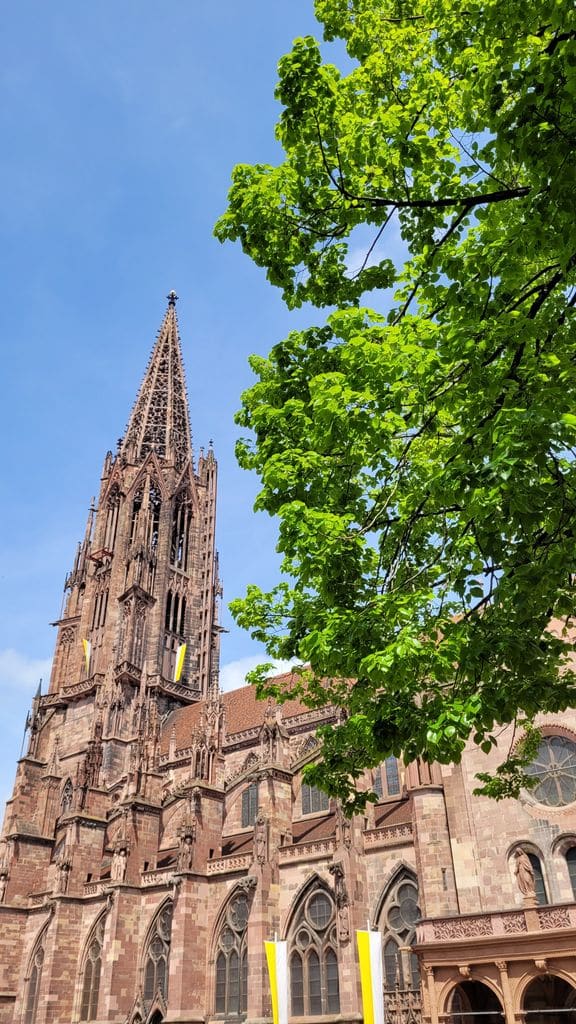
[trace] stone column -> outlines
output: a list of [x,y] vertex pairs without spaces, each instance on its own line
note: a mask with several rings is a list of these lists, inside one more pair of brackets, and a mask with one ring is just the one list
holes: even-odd
[[513,1002],[508,972],[508,966],[506,961],[502,960],[497,960],[495,964],[499,972],[500,982],[501,988],[503,995],[505,1018],[506,1024],[515,1024],[515,1018]]

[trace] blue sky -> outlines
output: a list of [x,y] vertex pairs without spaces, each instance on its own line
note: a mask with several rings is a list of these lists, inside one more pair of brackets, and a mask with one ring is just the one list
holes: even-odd
[[[235,246],[221,246],[212,236],[213,224],[224,208],[233,164],[280,159],[273,130],[279,109],[273,98],[277,62],[297,35],[319,34],[310,0],[213,4],[202,0],[103,0],[90,4],[60,0],[53,4],[23,1],[11,7],[0,60],[2,162],[0,168],[2,394],[0,424],[4,444],[0,512],[0,682],[3,704],[3,742],[0,754],[0,799],[10,790],[26,712],[39,677],[48,675],[54,637],[50,623],[60,612],[63,582],[83,530],[91,496],[97,491],[103,457],[123,432],[171,287],[180,294],[179,315],[196,451],[212,437],[220,466],[218,537],[226,601],[243,592],[247,582],[273,583],[275,524],[251,511],[257,483],[235,466],[233,414],[251,377],[246,358],[251,351],[265,352],[292,328],[311,321],[309,310],[289,314],[265,277]],[[242,671],[260,652],[226,615],[222,658],[225,685],[239,684]]]

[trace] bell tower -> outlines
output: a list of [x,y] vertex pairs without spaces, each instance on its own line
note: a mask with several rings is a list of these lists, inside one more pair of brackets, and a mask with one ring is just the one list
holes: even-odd
[[[220,591],[215,550],[215,526],[217,466],[212,447],[194,465],[185,382],[176,311],[176,293],[170,293],[166,312],[123,438],[114,457],[110,451],[105,458],[97,507],[91,506],[85,534],[65,583],[66,598],[63,615],[59,623],[49,694],[99,693],[111,683],[157,695],[162,712],[173,703],[187,703],[205,697],[218,670],[217,598]],[[178,674],[176,666],[179,653],[183,664]]]
[[132,848],[129,875],[138,878],[139,866],[157,853],[149,823],[157,820],[161,809],[160,736],[162,719],[170,712],[204,699],[217,687],[219,644],[217,605],[220,592],[215,544],[217,466],[212,446],[194,462],[176,308],[177,294],[172,293],[125,432],[115,452],[105,456],[98,498],[92,500],[84,535],[66,579],[62,617],[56,622],[57,638],[48,694],[37,693],[27,720],[29,739],[26,755],[19,761],[13,795],[8,804],[0,852],[1,871],[9,897],[26,902],[28,892],[48,891],[62,895],[81,894],[86,880],[102,870],[102,859]]

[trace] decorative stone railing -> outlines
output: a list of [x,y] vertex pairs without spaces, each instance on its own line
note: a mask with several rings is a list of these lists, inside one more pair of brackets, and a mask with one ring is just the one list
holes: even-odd
[[83,892],[85,896],[101,895],[104,890],[105,883],[99,882],[91,882],[89,883],[85,883],[83,888]]
[[246,870],[251,866],[253,858],[251,854],[246,854],[242,855],[233,855],[212,860],[207,862],[207,875],[223,874],[242,870]]
[[99,681],[103,680],[104,676],[100,674],[91,677],[78,683],[64,686],[62,691],[64,695],[68,697],[81,695],[89,692],[97,685]]
[[33,907],[43,906],[47,901],[51,899],[52,895],[51,891],[45,891],[47,892],[33,894],[29,896],[29,905]]
[[150,688],[159,688],[164,692],[181,698],[185,698],[188,702],[198,701],[202,695],[199,689],[183,683],[177,683],[164,677],[156,677],[148,680]]
[[280,847],[278,851],[279,860],[280,864],[285,863],[289,863],[302,860],[310,860],[321,859],[332,855],[335,849],[335,840],[331,838],[305,843],[301,843]]
[[173,865],[169,868],[143,872],[141,876],[141,882],[142,886],[169,885],[173,879],[174,869]]
[[576,928],[576,904],[568,904],[533,908],[527,907],[518,908],[513,910],[476,915],[422,920],[417,927],[417,944],[425,944],[463,940],[480,937],[490,937],[495,938],[537,931]]
[[412,825],[410,822],[400,823],[400,824],[384,826],[369,830],[363,832],[364,845],[364,849],[368,850],[386,846],[391,846],[405,843],[411,841],[413,833]]

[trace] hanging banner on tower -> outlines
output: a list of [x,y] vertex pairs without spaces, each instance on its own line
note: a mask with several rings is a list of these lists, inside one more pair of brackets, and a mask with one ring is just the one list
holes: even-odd
[[272,1003],[273,1019],[273,1024],[288,1024],[288,981],[287,958],[287,943],[283,941],[264,941],[269,974]]
[[184,643],[179,646],[177,652],[174,673],[174,682],[179,682],[182,672],[185,657],[187,648],[187,644]]
[[383,976],[382,971],[382,943],[380,931],[362,930],[356,932],[358,948],[363,1006],[364,1024],[384,1024]]
[[86,674],[88,675],[90,666],[91,650],[91,643],[88,639],[83,639],[82,643],[84,651],[84,657],[86,670]]

